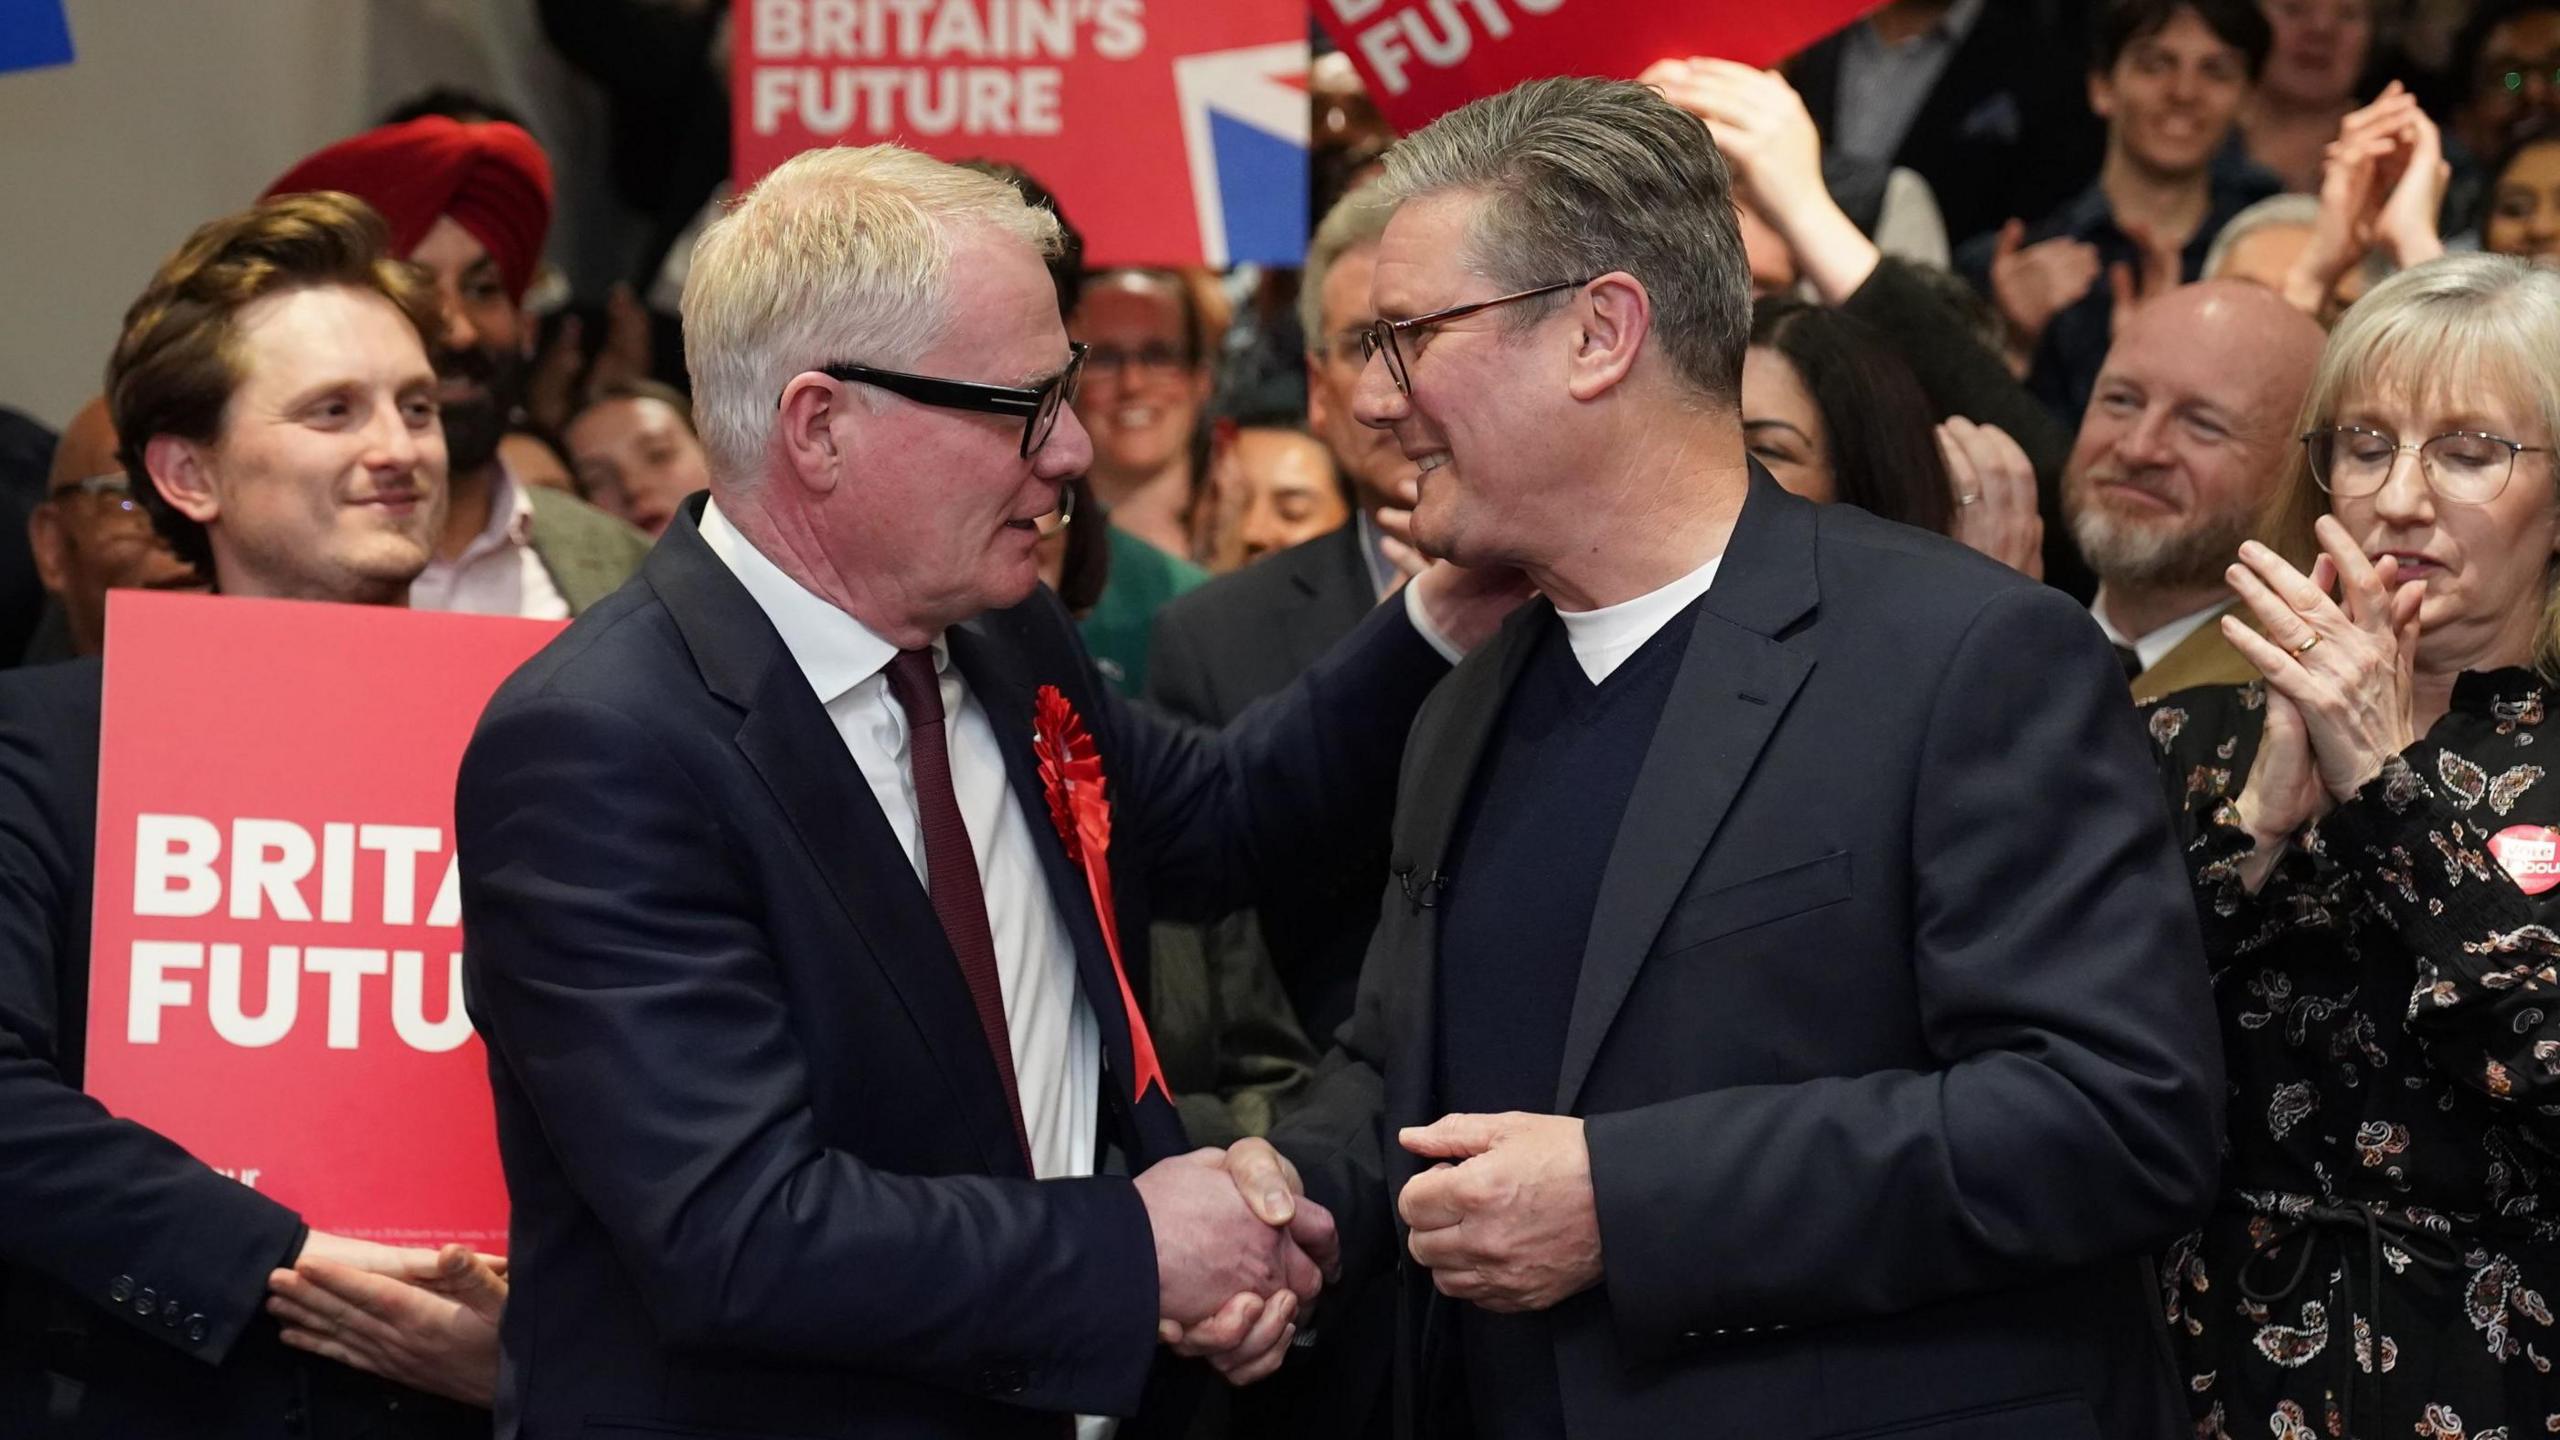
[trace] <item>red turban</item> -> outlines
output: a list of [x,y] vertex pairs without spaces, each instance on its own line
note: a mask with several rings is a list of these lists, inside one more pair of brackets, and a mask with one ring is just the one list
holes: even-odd
[[447,215],[482,244],[496,265],[512,298],[520,303],[536,272],[547,233],[553,200],[551,169],[542,148],[523,129],[508,123],[462,123],[435,115],[358,134],[311,155],[274,182],[261,197],[329,189],[354,195],[378,211],[388,225],[395,254],[410,256],[439,218]]

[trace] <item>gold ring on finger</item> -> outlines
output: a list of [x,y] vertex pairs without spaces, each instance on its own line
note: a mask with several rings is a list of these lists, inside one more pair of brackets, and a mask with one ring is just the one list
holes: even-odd
[[2320,643],[2320,637],[2315,633],[2299,645],[2293,648],[2291,652],[2297,659],[2307,654]]

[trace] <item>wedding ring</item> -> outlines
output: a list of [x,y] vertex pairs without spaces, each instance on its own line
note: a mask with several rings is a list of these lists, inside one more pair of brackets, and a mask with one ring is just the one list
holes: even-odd
[[2292,649],[2291,653],[2297,658],[2307,654],[2320,642],[2320,637],[2315,633],[2300,645]]
[[1972,505],[1982,497],[1977,493],[1960,494],[1957,498],[1957,503],[1961,506]]

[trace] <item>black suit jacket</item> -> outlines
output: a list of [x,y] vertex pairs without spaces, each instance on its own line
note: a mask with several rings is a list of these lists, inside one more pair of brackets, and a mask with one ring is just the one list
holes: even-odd
[[[2194,1222],[2212,1194],[2223,1082],[2197,923],[2145,746],[2108,647],[2077,604],[1947,540],[1785,494],[1758,468],[1602,876],[1552,1108],[1585,1117],[1606,1277],[1552,1312],[1563,1409],[1576,1435],[2165,1437],[2184,1425],[2142,1251]],[[1353,1025],[1310,1098],[1274,1135],[1344,1222],[1353,1263],[1399,1265],[1405,1304],[1398,1340],[1406,1433],[1444,1433],[1450,1303],[1405,1258],[1391,1198],[1421,1166],[1388,1137],[1431,1119],[1437,907],[1423,905],[1523,655],[1533,610],[1461,666],[1415,722],[1394,829],[1398,885],[1390,885]]]
[[487,1417],[286,1349],[263,1310],[269,1272],[297,1256],[305,1231],[295,1211],[206,1167],[177,1145],[138,1124],[116,1118],[77,1088],[83,1075],[99,749],[101,663],[90,659],[0,673],[0,1218],[0,1435],[14,1437],[315,1437],[457,1436],[486,1432]]
[[1348,523],[1337,529],[1271,555],[1177,597],[1158,612],[1150,645],[1148,698],[1173,713],[1204,724],[1223,726],[1254,701],[1285,688],[1378,606],[1378,598],[1362,549],[1359,525]]
[[[2102,158],[2104,131],[2086,105],[2086,76],[2092,6],[2085,0],[1989,0],[1981,16],[1946,65],[1909,129],[1893,161],[1922,175],[1935,193],[1951,241],[1959,243],[2012,217],[2034,222],[2085,185]],[[1842,30],[1803,51],[1785,67],[1822,133],[1833,134],[1839,107],[1839,62],[1850,31]]]
[[[1356,523],[1281,551],[1179,597],[1160,611],[1152,632],[1147,698],[1177,716],[1210,726],[1225,726],[1260,698],[1283,690],[1379,606]],[[1386,858],[1383,830],[1375,844],[1321,857],[1301,857],[1287,877],[1272,877],[1287,892],[1264,908],[1259,917],[1272,962],[1306,1032],[1320,1043],[1349,1016],[1374,919],[1374,899]]]
[[[500,1432],[527,1435],[1056,1436],[1062,1412],[1133,1414],[1156,1366],[1154,1253],[1146,1213],[1126,1176],[1031,1181],[969,995],[922,886],[832,723],[765,616],[698,534],[695,504],[668,531],[634,582],[578,621],[500,689],[465,756],[457,808],[470,1011],[487,1040],[514,1219]],[[1154,900],[1196,919],[1235,908],[1285,855],[1383,825],[1406,724],[1445,666],[1400,614],[1384,614],[1290,692],[1221,738],[1132,709],[1097,679],[1064,610],[1047,591],[950,633],[951,655],[997,730],[1018,795],[1044,840],[1051,832],[1029,742],[1035,687],[1060,686],[1095,736],[1114,802],[1110,858],[1119,935],[1136,970]],[[1041,846],[1050,896],[1067,922],[1105,1052],[1101,1130],[1135,1170],[1186,1147],[1175,1111],[1156,1091],[1132,1105],[1129,1031],[1085,883],[1056,845]]]

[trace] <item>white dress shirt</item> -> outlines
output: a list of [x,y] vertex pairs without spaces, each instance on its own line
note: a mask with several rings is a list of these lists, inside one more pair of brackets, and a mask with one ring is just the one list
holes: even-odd
[[1593,685],[1603,683],[1619,666],[1710,587],[1721,560],[1720,554],[1687,574],[1654,591],[1617,604],[1581,612],[1558,610],[1577,660]]
[[489,521],[451,562],[438,555],[413,582],[409,598],[412,609],[539,619],[568,619],[571,610],[531,543],[534,511],[525,491],[500,462],[491,492]]
[[2138,638],[2127,638],[2108,619],[2103,609],[2104,598],[2103,591],[2091,603],[2091,613],[2110,643],[2135,650],[2141,670],[2149,670],[2190,635],[2230,606],[2228,601],[2217,601],[2198,611],[2170,622]]
[[[1095,1156],[1100,1057],[1099,1030],[1079,982],[1072,939],[1047,884],[1035,845],[1058,841],[1034,831],[1014,793],[993,728],[939,638],[931,646],[945,709],[946,740],[955,795],[976,857],[994,943],[1014,1065],[1035,1175],[1043,1179],[1091,1175]],[[842,610],[801,586],[742,536],[711,502],[699,523],[702,537],[764,611],[823,705],[917,873],[919,883],[929,886],[904,713],[887,685],[885,668],[897,649]]]

